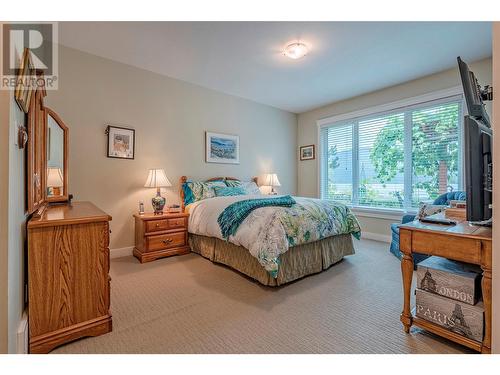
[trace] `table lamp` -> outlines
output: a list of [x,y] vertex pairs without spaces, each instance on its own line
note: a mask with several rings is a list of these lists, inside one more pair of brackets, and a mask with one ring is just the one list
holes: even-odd
[[47,171],[47,187],[53,188],[52,189],[52,195],[55,196],[60,196],[61,194],[61,187],[64,185],[63,180],[61,169],[56,167],[49,167]]
[[277,176],[278,175],[274,173],[272,174],[268,174],[265,176],[264,183],[263,185],[267,186],[271,186],[271,190],[270,194],[272,195],[276,195],[277,193],[274,189],[275,186],[281,186],[281,185]]
[[159,215],[163,214],[163,209],[166,202],[165,198],[161,196],[160,191],[160,187],[170,187],[172,186],[165,173],[164,169],[150,169],[147,180],[144,187],[155,188],[157,189],[157,193],[155,197],[152,198],[152,204],[154,211],[154,215]]

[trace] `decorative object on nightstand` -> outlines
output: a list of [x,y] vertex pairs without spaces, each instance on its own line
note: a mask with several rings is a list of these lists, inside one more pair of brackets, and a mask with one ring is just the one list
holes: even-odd
[[48,169],[47,167],[47,187],[52,189],[51,193],[48,195],[54,196],[58,196],[62,195],[61,192],[61,188],[64,185],[63,180],[62,173],[60,168],[53,168],[49,167]]
[[275,185],[277,187],[281,186],[281,185],[277,176],[278,175],[274,173],[272,174],[268,174],[265,176],[263,185],[266,186],[270,186],[271,188],[271,192],[268,194],[273,195],[277,195],[277,193],[274,189]]
[[134,214],[135,222],[135,246],[133,252],[134,256],[139,259],[141,263],[152,261],[164,257],[175,255],[188,254],[190,250],[188,243],[188,230],[187,232],[189,214],[185,213],[164,213],[159,215],[151,213],[147,213],[142,215]]
[[168,212],[171,213],[180,213],[182,211],[181,206],[177,204],[174,204],[168,207]]
[[161,215],[166,202],[165,198],[161,196],[160,188],[165,187],[170,187],[172,186],[165,173],[164,169],[150,169],[147,180],[144,187],[155,188],[157,189],[157,193],[155,197],[152,198],[152,204],[154,211],[154,215]]

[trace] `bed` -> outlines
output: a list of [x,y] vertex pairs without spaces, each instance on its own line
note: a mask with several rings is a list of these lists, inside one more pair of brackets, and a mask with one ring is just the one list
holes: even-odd
[[[202,182],[191,181],[184,176],[180,178],[182,210],[190,213],[188,229],[190,246],[192,251],[216,263],[223,264],[267,286],[279,286],[312,274],[322,272],[340,261],[346,256],[354,254],[353,237],[360,238],[360,225],[348,207],[336,202],[300,197],[260,195],[256,177],[251,181],[244,181],[231,177],[215,177]],[[231,234],[226,233],[224,224],[232,226]],[[235,212],[239,215],[241,211],[246,211],[242,216],[227,216]],[[253,208],[243,209],[251,204]]]

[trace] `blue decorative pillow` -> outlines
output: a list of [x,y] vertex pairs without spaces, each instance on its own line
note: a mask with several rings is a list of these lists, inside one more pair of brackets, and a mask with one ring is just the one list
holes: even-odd
[[194,202],[195,200],[195,198],[192,190],[188,183],[183,183],[182,186],[183,191],[184,195],[184,205],[187,205]]
[[205,199],[215,197],[214,187],[218,186],[221,187],[226,187],[225,183],[221,180],[222,181],[211,181],[207,182],[193,181],[188,181],[181,186],[184,192],[184,204],[187,205],[194,202]]
[[225,184],[229,187],[238,187],[242,185],[242,182],[238,180],[225,180]]
[[230,196],[245,195],[248,193],[247,192],[244,188],[236,186],[234,187],[220,187],[216,186],[215,188],[214,186],[215,195],[218,196]]

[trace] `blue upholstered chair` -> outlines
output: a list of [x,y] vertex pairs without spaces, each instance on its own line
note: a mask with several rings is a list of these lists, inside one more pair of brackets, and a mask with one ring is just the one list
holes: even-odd
[[[461,191],[451,192],[445,193],[436,198],[433,203],[435,205],[448,205],[451,200],[465,200],[466,198],[465,193]],[[399,249],[399,223],[391,224],[392,241],[390,247],[390,252],[394,254],[397,258],[401,259],[402,255]],[[415,253],[413,255],[415,265],[428,257],[428,255]],[[405,224],[414,220],[416,215],[410,215],[408,214],[403,216],[401,224]]]

